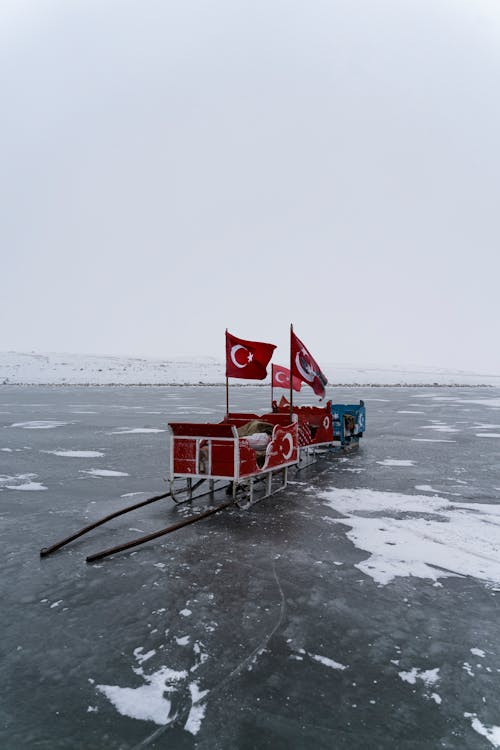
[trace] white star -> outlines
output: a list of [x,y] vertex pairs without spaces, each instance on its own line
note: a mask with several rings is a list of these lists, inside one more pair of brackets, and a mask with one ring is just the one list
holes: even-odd
[[253,359],[253,355],[250,351],[248,354],[247,361],[249,363],[251,363]]

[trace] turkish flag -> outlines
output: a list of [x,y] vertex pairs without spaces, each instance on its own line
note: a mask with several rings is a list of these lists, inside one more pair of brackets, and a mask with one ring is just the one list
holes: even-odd
[[261,342],[248,341],[240,339],[226,331],[226,377],[264,380],[267,375],[267,366],[276,347],[275,345]]
[[293,376],[310,385],[316,395],[323,399],[325,395],[325,387],[328,382],[317,363],[304,345],[292,330],[291,333],[291,360],[292,366],[291,371]]
[[[282,388],[290,389],[290,370],[282,366],[272,364],[272,386]],[[294,376],[292,382],[293,390],[300,391],[302,386],[302,381]]]

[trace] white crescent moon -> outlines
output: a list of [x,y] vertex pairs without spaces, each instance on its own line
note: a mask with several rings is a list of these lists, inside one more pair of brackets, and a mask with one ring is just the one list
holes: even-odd
[[285,373],[283,371],[279,371],[276,375],[276,381],[280,383],[281,382],[286,382],[279,376],[281,376],[285,377]]
[[308,382],[312,382],[315,378],[316,376],[313,374],[304,370],[301,365],[300,360],[300,353],[299,351],[296,355],[295,363],[298,370],[301,374],[304,379]]
[[231,360],[235,366],[239,367],[237,368],[242,368],[246,367],[248,363],[240,364],[240,363],[236,361],[235,357],[236,353],[239,349],[243,349],[244,351],[248,351],[244,346],[240,345],[236,345],[231,348],[230,355]]
[[294,447],[292,437],[290,433],[288,433],[284,436],[283,443],[286,439],[288,442],[290,447],[287,453],[283,453],[283,456],[286,462],[289,460],[293,452]]
[[329,425],[329,417],[327,416],[325,416],[323,421],[323,425],[325,429],[328,429]]

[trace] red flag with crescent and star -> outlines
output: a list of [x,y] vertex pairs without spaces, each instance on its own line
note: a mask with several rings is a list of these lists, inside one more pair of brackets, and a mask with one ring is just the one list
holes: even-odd
[[[290,389],[290,370],[282,366],[272,364],[272,386],[275,387]],[[292,388],[297,392],[301,390],[302,382],[299,378],[293,377],[292,382]]]
[[292,330],[291,333],[291,368],[292,376],[296,377],[309,385],[317,396],[324,399],[325,393],[325,387],[328,382],[317,363],[304,345]]
[[226,331],[226,377],[264,380],[267,375],[267,367],[276,346],[268,343],[249,341],[238,338]]

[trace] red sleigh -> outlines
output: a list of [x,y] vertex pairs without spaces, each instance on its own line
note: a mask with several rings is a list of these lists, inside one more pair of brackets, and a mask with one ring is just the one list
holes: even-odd
[[[209,423],[170,423],[171,440],[170,447],[170,481],[173,492],[175,480],[186,479],[189,493],[193,480],[209,480],[212,488],[217,480],[229,480],[234,495],[241,484],[245,486],[252,501],[254,480],[266,479],[265,497],[287,485],[289,467],[297,464],[299,459],[298,420],[294,418],[291,423],[289,414],[272,413],[261,415],[236,413],[227,415],[223,422],[217,424]],[[251,436],[239,436],[238,429],[254,420],[271,426],[272,433],[265,447],[254,447]],[[282,481],[277,489],[273,489],[273,480],[279,472]]]

